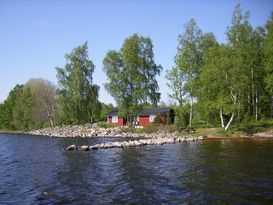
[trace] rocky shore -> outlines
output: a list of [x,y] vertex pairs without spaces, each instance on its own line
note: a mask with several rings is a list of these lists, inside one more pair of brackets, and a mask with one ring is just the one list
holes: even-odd
[[62,126],[58,126],[51,128],[46,128],[27,132],[26,134],[35,135],[45,136],[54,137],[80,137],[84,138],[95,137],[108,137],[117,135],[121,133],[121,129],[117,127],[118,128],[99,128],[93,125],[89,124],[85,125],[74,125]]
[[84,145],[81,146],[71,145],[66,148],[67,151],[73,151],[77,150],[82,151],[87,151],[101,149],[120,148],[136,147],[150,145],[155,145],[172,144],[186,142],[190,141],[203,140],[204,138],[203,136],[195,137],[191,136],[185,137],[179,136],[181,137],[171,138],[163,138],[159,137],[155,138],[147,139],[134,140],[119,142],[112,142],[97,144],[92,146]]
[[259,133],[255,133],[253,136],[255,137],[262,138],[269,138],[273,139],[273,132],[263,132]]
[[112,137],[129,138],[127,137],[134,138],[158,138],[156,137],[163,138],[173,138],[179,136],[179,132],[174,132],[172,133],[164,131],[160,131],[153,133],[147,134],[149,133],[141,133],[123,132],[121,128],[117,127],[113,128],[100,128],[96,127],[93,125],[83,125],[85,126],[77,125],[71,125],[67,126],[57,126],[59,127],[41,129],[28,132],[26,134],[32,135],[36,135],[54,137],[73,137],[71,138],[78,137],[82,138],[101,137]]
[[76,137],[81,138],[104,137],[132,138],[134,140],[129,140],[97,144],[92,146],[84,145],[81,146],[71,145],[66,148],[67,151],[75,150],[84,151],[101,149],[118,148],[135,147],[139,146],[154,145],[158,145],[180,143],[190,141],[202,140],[206,137],[200,136],[181,136],[181,134],[177,132],[158,131],[153,133],[140,133],[124,132],[121,128],[117,127],[113,128],[99,128],[93,125],[83,125],[85,126],[77,125],[71,125],[69,126],[57,126],[59,127],[41,129],[28,132],[25,134],[36,135],[54,137]]

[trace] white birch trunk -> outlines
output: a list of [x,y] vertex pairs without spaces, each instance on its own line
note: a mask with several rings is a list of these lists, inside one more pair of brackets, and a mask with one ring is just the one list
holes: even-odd
[[221,127],[224,129],[225,128],[223,116],[223,110],[224,109],[220,108],[220,115],[221,123]]
[[271,97],[271,117],[273,117],[273,94]]
[[256,94],[255,103],[255,119],[258,120],[258,90],[256,90]]
[[192,123],[193,111],[193,100],[191,96],[190,105],[190,129],[192,127]]
[[227,125],[225,126],[224,131],[226,132],[228,129],[230,125],[233,120],[234,116],[234,113],[233,113]]

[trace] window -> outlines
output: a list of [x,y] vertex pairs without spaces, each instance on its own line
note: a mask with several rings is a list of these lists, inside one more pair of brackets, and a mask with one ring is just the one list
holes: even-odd
[[149,118],[149,122],[153,122],[156,116],[154,115],[150,115]]
[[112,123],[118,123],[118,116],[112,116]]

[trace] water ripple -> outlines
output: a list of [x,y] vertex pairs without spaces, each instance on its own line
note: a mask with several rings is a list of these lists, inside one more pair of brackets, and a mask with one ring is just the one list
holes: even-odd
[[65,152],[64,148],[68,145],[73,143],[77,145],[87,144],[92,145],[98,143],[113,141],[118,139],[113,138],[79,139],[54,139],[43,137],[12,135],[0,135],[0,203],[7,204],[273,204],[273,158],[272,151],[273,145],[272,141],[257,142],[253,141],[245,141],[241,142],[229,141],[191,142],[182,144],[150,146],[120,149],[99,150],[90,152]]

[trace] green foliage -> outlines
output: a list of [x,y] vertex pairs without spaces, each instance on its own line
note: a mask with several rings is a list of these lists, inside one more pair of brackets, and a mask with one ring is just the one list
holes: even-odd
[[171,116],[171,114],[172,113],[168,112],[166,118],[166,124],[168,125],[172,125],[174,123],[174,119],[171,119],[175,117],[176,116]]
[[13,126],[14,126],[16,130],[22,130],[24,131],[29,130],[33,128],[33,122],[31,118],[31,109],[33,105],[33,96],[31,93],[30,88],[24,87],[23,91],[19,98],[14,107],[13,114]]
[[106,121],[107,119],[107,114],[114,109],[114,106],[111,104],[107,104],[101,103],[101,107],[100,118],[101,121]]
[[6,129],[10,130],[15,129],[14,122],[14,117],[13,115],[14,109],[18,103],[23,91],[23,85],[16,85],[10,92],[7,98],[4,102],[4,103],[0,105],[0,123],[1,129]]
[[265,85],[267,93],[270,95],[270,104],[271,102],[270,109],[271,111],[270,116],[273,117],[273,13],[272,11],[270,19],[266,22],[266,35],[263,44],[262,43],[263,64],[265,68]]
[[[227,43],[223,44],[218,43],[213,33],[202,33],[193,18],[185,26],[183,32],[178,39],[178,47],[173,68],[167,71],[166,77],[168,81],[167,85],[171,90],[169,96],[178,102],[178,106],[174,106],[175,116],[174,126],[159,126],[159,118],[155,118],[155,123],[141,130],[129,128],[128,131],[139,132],[153,132],[163,129],[178,129],[192,127],[201,128],[197,132],[231,135],[235,133],[243,132],[252,134],[272,125],[273,109],[273,12],[265,27],[253,28],[249,22],[250,12],[243,13],[238,4],[233,12],[231,24],[227,29]],[[87,42],[65,55],[66,63],[63,68],[56,68],[59,87],[57,94],[55,86],[48,81],[41,79],[32,79],[24,85],[16,85],[10,92],[7,98],[0,106],[0,130],[26,130],[52,126],[58,123],[59,114],[61,123],[70,124],[83,124],[98,121],[105,121],[106,114],[113,109],[113,105],[98,102],[99,87],[93,83],[94,65],[88,56]],[[155,63],[153,49],[153,44],[150,38],[134,34],[125,40],[120,51],[111,50],[107,53],[103,61],[104,70],[109,80],[105,85],[106,90],[114,97],[122,117],[128,117],[132,123],[138,111],[145,107],[155,107],[159,101],[160,95],[156,78],[162,70],[161,66]],[[207,130],[201,127],[218,127],[221,125],[223,129]],[[98,123],[102,127],[110,127],[105,123]],[[166,124],[170,124],[171,119],[168,115]],[[162,102],[161,107],[167,106]]]
[[175,57],[175,62],[176,66],[172,68],[172,70],[167,71],[166,77],[168,81],[167,86],[173,91],[169,96],[178,101],[178,102],[181,107],[184,105],[188,105],[189,111],[189,120],[182,119],[185,114],[182,114],[181,111],[178,112],[180,117],[176,117],[176,122],[177,126],[188,122],[190,127],[192,126],[194,97],[195,98],[199,89],[199,76],[200,70],[205,60],[205,54],[209,49],[217,44],[215,37],[212,33],[208,33],[202,34],[202,32],[197,25],[194,19],[191,19],[188,24],[185,25],[183,34],[179,36],[179,44],[176,56]]
[[88,56],[88,50],[87,41],[83,45],[73,49],[71,53],[65,55],[67,62],[63,68],[56,67],[57,72],[57,76],[60,87],[58,91],[58,97],[60,112],[60,117],[62,122],[66,124],[74,123],[79,124],[87,123],[92,122],[99,118],[100,112],[100,104],[98,101],[98,95],[99,87],[95,84],[93,84],[93,80],[92,76],[94,71],[94,65]]
[[239,4],[233,12],[231,25],[227,30],[227,44],[219,45],[212,33],[207,33],[203,34],[193,19],[185,26],[184,33],[179,36],[179,42],[178,51],[175,57],[175,66],[172,70],[168,71],[166,77],[168,81],[168,86],[172,89],[171,97],[178,101],[181,109],[176,109],[176,116],[175,125],[178,127],[184,127],[188,126],[184,118],[187,113],[185,111],[185,104],[189,109],[189,126],[191,127],[191,121],[194,114],[197,119],[192,120],[195,126],[202,126],[206,125],[215,126],[221,125],[226,133],[235,118],[238,126],[243,121],[259,120],[264,116],[269,116],[267,110],[271,109],[271,118],[273,115],[273,70],[272,72],[273,64],[273,12],[270,20],[267,21],[266,28],[266,32],[260,27],[253,29],[249,22],[249,11],[243,14]]
[[161,122],[160,116],[156,116],[154,119],[153,123],[151,124],[159,125]]
[[175,128],[179,130],[182,128],[184,128],[188,127],[189,123],[189,110],[188,106],[180,107],[182,106],[174,106],[173,108],[175,113],[175,117],[174,124]]
[[238,131],[240,131],[246,134],[251,135],[258,132],[262,132],[265,131],[266,128],[272,128],[273,126],[273,122],[272,118],[271,120],[266,119],[262,119],[258,121],[254,120],[250,120],[244,121],[235,129]]
[[37,129],[45,126],[44,125],[44,124],[48,124],[52,127],[56,125],[58,121],[58,114],[56,98],[56,88],[50,81],[40,78],[36,78],[34,79],[30,79],[24,86],[25,88],[29,88],[33,97],[33,105],[31,109],[31,118],[34,123],[33,128]]
[[55,99],[55,88],[51,82],[41,79],[31,79],[24,85],[16,85],[10,92],[7,98],[4,103],[0,105],[0,129],[13,130],[21,130],[23,131],[33,129],[37,129],[43,127],[45,123],[50,123],[52,127],[57,120],[57,109]]
[[158,91],[158,85],[155,77],[160,74],[162,67],[154,62],[153,45],[151,40],[149,37],[145,37],[135,34],[125,40],[120,51],[109,51],[106,55],[103,61],[104,66],[104,70],[109,80],[105,85],[106,90],[111,94],[117,103],[121,115],[126,116],[132,115],[135,116],[144,104],[151,103],[155,106],[159,102],[160,94]]
[[97,126],[101,128],[113,128],[114,126],[104,121],[100,121],[102,122],[97,122]]
[[174,126],[170,125],[164,125],[156,123],[151,123],[153,124],[150,124],[140,129],[134,129],[133,132],[142,133],[155,133],[159,131],[172,132],[174,132],[176,130]]
[[167,70],[166,79],[168,80],[167,85],[170,89],[171,89],[172,93],[169,93],[169,96],[174,99],[178,101],[179,105],[182,106],[187,102],[186,97],[185,99],[186,92],[184,88],[184,85],[186,81],[184,74],[180,68],[176,66],[177,67],[173,67],[171,70]]

